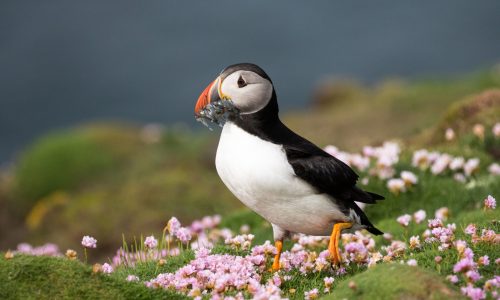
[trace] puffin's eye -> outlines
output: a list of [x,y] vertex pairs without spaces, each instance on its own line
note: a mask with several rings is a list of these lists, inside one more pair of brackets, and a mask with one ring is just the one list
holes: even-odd
[[247,84],[244,80],[240,74],[240,78],[239,76],[237,83],[239,88],[241,88],[247,85]]

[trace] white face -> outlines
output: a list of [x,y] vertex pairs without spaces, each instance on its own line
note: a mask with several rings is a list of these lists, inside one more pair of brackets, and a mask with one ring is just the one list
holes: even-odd
[[236,71],[225,78],[220,88],[221,96],[223,95],[231,99],[236,107],[239,109],[242,114],[248,114],[257,112],[266,106],[271,99],[273,88],[270,81],[253,72],[242,70],[240,71]]

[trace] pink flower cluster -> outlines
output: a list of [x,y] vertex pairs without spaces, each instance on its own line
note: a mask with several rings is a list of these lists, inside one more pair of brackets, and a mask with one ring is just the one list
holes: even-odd
[[439,250],[442,251],[451,247],[455,237],[454,233],[456,229],[456,224],[449,224],[445,227],[441,219],[437,218],[435,219],[428,220],[428,225],[429,229],[424,232],[425,242],[428,243],[433,243],[435,242],[440,243]]
[[496,200],[493,196],[489,195],[488,195],[486,199],[484,201],[484,208],[487,209],[492,209],[492,210],[496,208]]
[[86,248],[96,248],[97,246],[97,240],[94,238],[90,236],[84,236],[81,242],[82,246]]
[[357,153],[355,154],[341,151],[336,147],[331,145],[324,148],[326,152],[342,161],[348,165],[353,167],[363,172],[366,171],[371,175],[379,177],[381,179],[388,179],[393,177],[395,173],[394,166],[399,160],[400,148],[398,144],[393,142],[385,142],[381,147],[375,147],[367,146],[363,148],[362,154]]
[[22,243],[17,246],[17,250],[13,253],[32,255],[37,256],[62,256],[62,253],[60,251],[58,246],[54,244],[50,243],[45,244],[41,246],[34,247],[31,245],[27,243]]
[[164,273],[145,283],[148,287],[170,289],[194,297],[209,296],[213,299],[224,298],[224,293],[232,291],[238,292],[243,299],[243,293],[249,293],[254,298],[266,299],[271,298],[276,299],[280,299],[281,291],[279,287],[275,285],[272,279],[266,283],[261,283],[261,274],[265,268],[265,259],[263,254],[250,255],[243,257],[224,254],[210,254],[210,250],[206,249],[198,249],[194,260],[174,273]]
[[387,184],[387,188],[394,194],[399,194],[406,191],[413,186],[417,184],[418,180],[418,177],[413,173],[409,171],[402,171],[400,175],[400,178],[393,178],[388,180]]
[[435,151],[430,152],[424,148],[413,152],[412,165],[421,169],[422,170],[430,169],[431,173],[435,175],[443,174],[448,170],[455,175],[453,177],[459,181],[466,181],[466,178],[471,176],[479,170],[479,166],[480,160],[477,158],[471,158],[467,160],[462,157],[453,157],[452,155]]
[[242,250],[246,250],[250,249],[254,235],[252,234],[244,234],[242,235],[238,235],[234,237],[225,239],[225,244],[230,246],[234,249]]

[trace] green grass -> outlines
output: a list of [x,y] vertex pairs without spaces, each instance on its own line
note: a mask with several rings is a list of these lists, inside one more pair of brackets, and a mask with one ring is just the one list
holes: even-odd
[[82,263],[78,261],[73,261],[63,258],[16,255],[12,260],[0,259],[0,299],[7,299],[185,299],[186,297],[167,291],[150,289],[139,283],[129,283],[119,274],[112,276],[101,274],[93,274],[91,266]]
[[[322,299],[358,299],[363,300],[403,299],[461,299],[462,297],[456,288],[452,288],[436,273],[417,267],[413,267],[396,263],[390,264],[382,264],[354,276],[340,283],[329,296]],[[350,288],[348,284],[352,282],[355,283],[356,288]]]

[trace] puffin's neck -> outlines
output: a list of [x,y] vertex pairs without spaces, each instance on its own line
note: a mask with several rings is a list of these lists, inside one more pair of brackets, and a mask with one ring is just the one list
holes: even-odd
[[262,137],[267,135],[266,133],[273,128],[276,124],[280,124],[281,122],[278,115],[279,111],[276,94],[274,89],[270,100],[266,106],[262,109],[257,112],[250,114],[242,114],[239,116],[233,116],[229,118],[229,122],[230,121],[239,127],[248,132],[257,136]]

